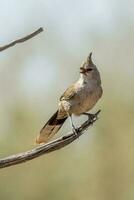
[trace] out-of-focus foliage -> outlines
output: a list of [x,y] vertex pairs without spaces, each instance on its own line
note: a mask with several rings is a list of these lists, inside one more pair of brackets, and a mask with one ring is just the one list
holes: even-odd
[[[0,119],[1,123],[0,130],[0,157],[31,149],[35,146],[34,141],[36,135],[40,129],[57,108],[58,99],[66,87],[78,78],[79,67],[90,51],[93,51],[93,58],[101,73],[104,92],[103,97],[93,110],[102,109],[99,121],[78,140],[74,143],[64,149],[36,159],[27,163],[0,170],[0,200],[41,200],[45,199],[50,200],[90,200],[121,200],[134,200],[134,177],[133,173],[134,169],[134,106],[134,81],[133,77],[134,73],[134,58],[133,54],[134,50],[134,14],[133,10],[134,6],[134,1],[86,0],[82,1],[40,0],[36,1],[30,0],[0,0],[0,42],[1,46],[12,40],[23,36],[41,26],[47,27],[47,31],[30,41],[0,53]],[[68,121],[59,133],[62,134],[66,133],[69,129]]]

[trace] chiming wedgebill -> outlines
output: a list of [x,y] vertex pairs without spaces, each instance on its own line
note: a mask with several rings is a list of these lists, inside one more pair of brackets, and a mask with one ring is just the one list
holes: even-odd
[[101,81],[100,74],[95,64],[93,63],[92,58],[92,53],[90,53],[90,54],[80,68],[80,75],[78,81],[71,85],[63,94],[60,98],[58,105],[58,109],[54,114],[48,121],[41,130],[36,139],[37,144],[38,143],[46,143],[56,134],[63,124],[68,117],[70,118],[70,121],[73,132],[77,135],[77,130],[74,125],[72,119],[72,114],[78,116],[85,114],[83,115],[91,116],[92,118],[92,114],[88,113],[87,112],[92,109],[101,96],[103,91],[101,85]]

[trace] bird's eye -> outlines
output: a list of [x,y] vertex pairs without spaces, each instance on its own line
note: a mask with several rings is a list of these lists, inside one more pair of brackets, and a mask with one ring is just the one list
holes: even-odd
[[88,68],[87,71],[92,71],[93,69],[92,68]]

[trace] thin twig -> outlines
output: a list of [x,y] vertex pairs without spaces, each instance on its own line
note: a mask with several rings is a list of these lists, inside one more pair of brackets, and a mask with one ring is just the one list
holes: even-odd
[[44,154],[51,153],[49,152],[55,151],[64,147],[71,143],[84,133],[85,129],[86,131],[89,126],[90,126],[98,119],[98,115],[100,111],[96,112],[92,121],[88,119],[88,120],[81,125],[77,130],[77,137],[76,134],[72,133],[67,134],[67,135],[57,139],[49,143],[41,145],[31,150],[21,153],[16,154],[2,159],[0,159],[0,168],[3,168],[18,164],[31,160]]
[[14,46],[19,43],[22,43],[34,37],[43,31],[43,29],[41,26],[40,28],[28,35],[22,38],[16,40],[8,44],[1,47],[0,48],[0,52],[5,50],[9,48]]

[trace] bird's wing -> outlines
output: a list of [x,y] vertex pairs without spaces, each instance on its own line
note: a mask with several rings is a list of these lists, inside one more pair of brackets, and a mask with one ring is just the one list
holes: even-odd
[[73,85],[69,87],[63,94],[60,98],[61,102],[63,100],[68,100],[72,98],[75,98],[76,94],[75,86]]

